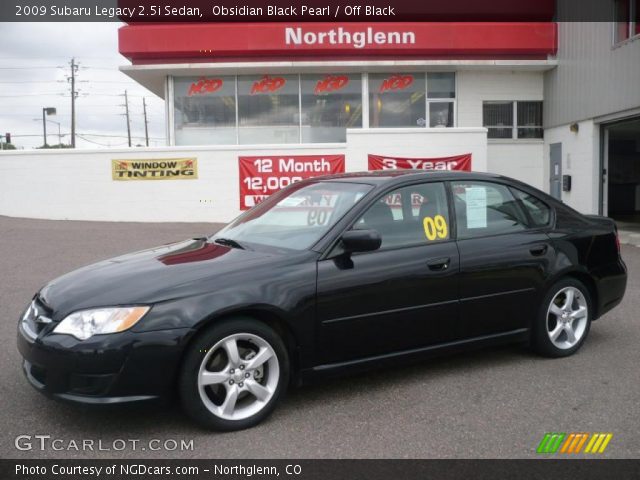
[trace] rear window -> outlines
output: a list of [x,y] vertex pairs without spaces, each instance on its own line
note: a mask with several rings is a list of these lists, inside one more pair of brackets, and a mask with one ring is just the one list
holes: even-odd
[[549,225],[551,218],[551,212],[550,207],[538,198],[519,190],[512,188],[512,191],[514,195],[521,203],[529,215],[531,221],[529,226],[533,228],[536,227],[543,227]]

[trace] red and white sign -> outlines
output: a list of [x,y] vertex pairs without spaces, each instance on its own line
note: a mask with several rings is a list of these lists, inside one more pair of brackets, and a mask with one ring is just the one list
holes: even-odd
[[409,169],[431,171],[445,171],[450,170],[471,171],[472,154],[467,154],[449,157],[433,158],[408,158],[383,156],[368,154],[368,168],[370,171],[377,170]]
[[301,180],[318,176],[341,173],[345,173],[345,155],[296,155],[294,156],[239,156],[240,188],[240,210],[246,210],[265,200],[268,196],[289,185]]
[[219,78],[208,78],[202,77],[198,81],[191,84],[188,92],[188,96],[200,95],[205,94],[213,93],[219,90],[223,85],[223,80]]
[[257,94],[272,93],[284,87],[286,83],[286,79],[282,77],[274,77],[266,75],[259,80],[253,83],[251,91],[251,95]]
[[243,24],[234,22],[216,23],[214,28],[208,23],[186,22],[182,23],[148,24],[138,23],[119,28],[119,52],[134,63],[170,63],[175,59],[186,59],[190,62],[243,61],[263,61],[276,58],[297,59],[339,58],[344,57],[355,58],[423,58],[545,59],[557,51],[557,28],[554,22],[380,22],[361,23],[309,22],[295,24],[270,22]]
[[322,79],[318,81],[314,90],[314,94],[318,95],[322,94],[335,92],[342,89],[348,85],[349,81],[348,76],[344,75],[337,76],[335,75],[328,75]]
[[379,88],[379,93],[383,93],[388,91],[392,91],[403,90],[407,88],[413,84],[414,80],[413,75],[392,75],[392,76],[385,78]]

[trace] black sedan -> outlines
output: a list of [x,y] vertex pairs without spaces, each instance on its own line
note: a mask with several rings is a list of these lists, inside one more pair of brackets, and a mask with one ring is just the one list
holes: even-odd
[[18,347],[24,359],[23,368],[29,383],[50,396],[77,402],[99,404],[157,399],[178,392],[185,410],[202,425],[219,430],[235,430],[256,425],[272,411],[290,384],[299,385],[322,377],[403,362],[473,347],[512,343],[527,344],[544,356],[563,357],[575,353],[585,341],[591,323],[621,302],[628,281],[613,220],[582,215],[540,191],[514,180],[490,174],[447,172],[384,171],[326,177],[295,183],[250,210],[213,236],[188,240],[110,259],[67,274],[46,285],[35,296],[19,323]]

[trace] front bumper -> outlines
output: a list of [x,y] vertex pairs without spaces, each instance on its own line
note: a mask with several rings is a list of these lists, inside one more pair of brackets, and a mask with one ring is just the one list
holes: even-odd
[[177,329],[147,332],[137,332],[127,331],[115,334],[97,335],[84,341],[77,340],[73,336],[48,333],[33,340],[23,331],[22,322],[18,332],[18,348],[24,359],[23,370],[27,379],[32,386],[47,396],[69,401],[90,404],[108,404],[149,400],[167,396],[172,393],[182,353],[191,329]]

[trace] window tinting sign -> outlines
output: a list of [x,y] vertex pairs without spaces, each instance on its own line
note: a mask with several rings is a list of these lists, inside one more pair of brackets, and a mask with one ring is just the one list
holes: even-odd
[[168,180],[197,179],[197,158],[163,158],[161,159],[117,160],[112,160],[112,179],[116,181],[147,180]]

